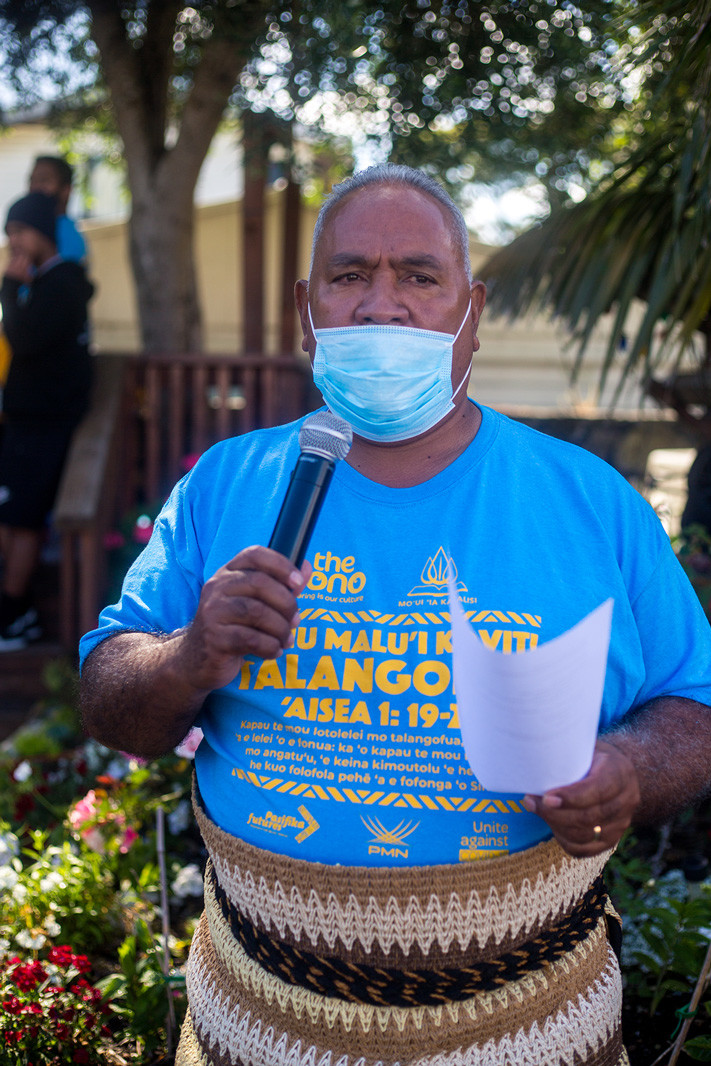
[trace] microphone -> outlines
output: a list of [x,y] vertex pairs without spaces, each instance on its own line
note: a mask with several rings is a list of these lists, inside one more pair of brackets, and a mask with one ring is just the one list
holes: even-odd
[[327,492],[337,461],[345,457],[351,446],[352,430],[348,422],[328,411],[320,411],[304,421],[299,434],[300,456],[295,466],[268,546],[284,555],[299,568],[303,561],[311,535]]

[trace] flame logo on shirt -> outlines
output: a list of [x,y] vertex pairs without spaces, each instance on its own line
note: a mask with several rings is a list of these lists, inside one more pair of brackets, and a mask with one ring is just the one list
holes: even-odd
[[412,596],[426,595],[446,597],[448,590],[448,576],[450,572],[456,584],[457,592],[467,591],[466,585],[458,580],[458,571],[453,559],[445,551],[441,546],[433,557],[429,558],[422,571],[420,577],[422,584],[414,586],[407,595]]
[[411,822],[401,822],[394,829],[390,830],[386,829],[380,821],[374,818],[368,819],[361,817],[361,821],[373,835],[373,839],[376,843],[395,845],[404,843],[405,839],[413,833],[419,826],[419,821],[413,825]]

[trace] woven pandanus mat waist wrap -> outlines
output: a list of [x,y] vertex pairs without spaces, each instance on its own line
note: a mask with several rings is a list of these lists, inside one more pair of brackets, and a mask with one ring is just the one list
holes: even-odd
[[514,855],[473,863],[422,868],[379,868],[335,866],[306,862],[258,849],[221,831],[197,804],[196,813],[209,856],[205,882],[205,910],[193,940],[187,974],[189,1009],[175,1066],[526,1066],[610,1066],[627,1062],[620,1034],[621,986],[618,963],[607,939],[604,892],[599,879],[607,856],[573,860],[553,841]]

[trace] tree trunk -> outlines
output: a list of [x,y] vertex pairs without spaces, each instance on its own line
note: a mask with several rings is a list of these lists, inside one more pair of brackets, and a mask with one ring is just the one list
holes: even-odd
[[134,191],[131,217],[129,222],[130,250],[142,344],[145,351],[195,352],[202,350],[202,325],[194,267],[192,187],[186,203],[185,190],[163,189],[159,178],[145,183],[145,191]]
[[[193,253],[193,195],[201,167],[254,40],[264,25],[268,0],[246,0],[225,17],[233,20],[227,32],[215,32],[204,42],[187,97],[168,130],[169,81],[173,76],[173,34],[181,0],[164,0],[148,6],[145,31],[139,48],[128,36],[120,7],[114,0],[88,0],[92,22],[92,36],[100,52],[103,75],[110,92],[116,123],[123,142],[131,196],[130,247],[142,344],[145,351],[200,351],[203,343]],[[169,132],[174,135],[170,148],[166,142]]]

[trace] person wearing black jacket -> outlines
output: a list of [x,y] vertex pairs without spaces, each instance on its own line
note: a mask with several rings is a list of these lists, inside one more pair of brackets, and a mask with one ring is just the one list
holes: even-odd
[[87,306],[94,289],[81,265],[63,260],[56,250],[56,201],[42,192],[33,192],[16,201],[9,209],[5,228],[10,252],[0,292],[4,330],[13,354],[3,396],[3,431],[0,446],[0,553],[3,563],[0,597],[0,651],[21,647],[40,635],[37,612],[31,599],[31,583],[38,564],[47,518],[52,508],[73,431],[87,409],[91,384],[91,360],[87,337]]

